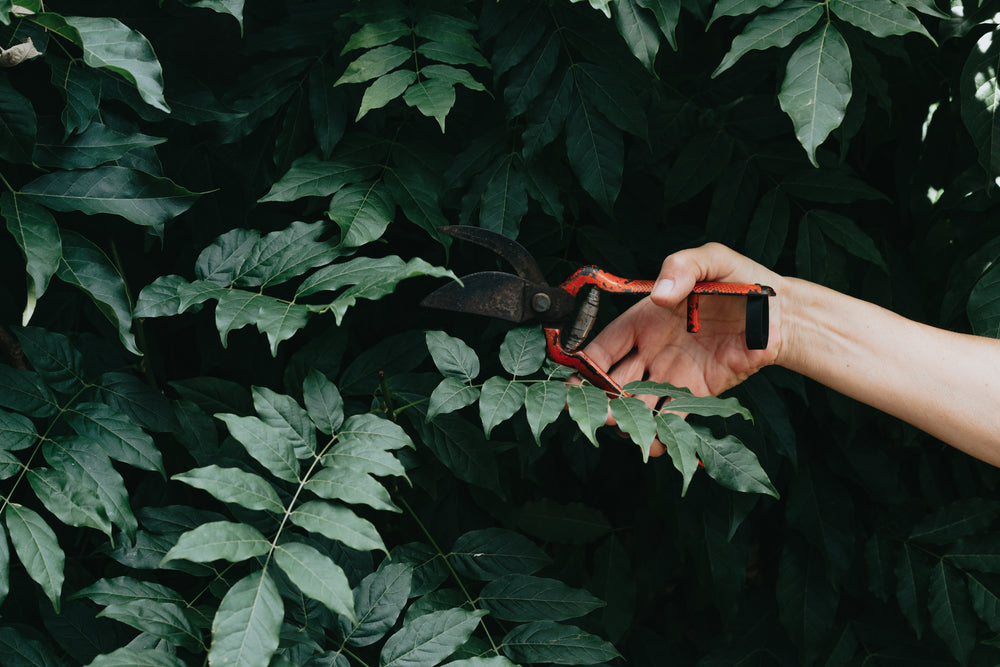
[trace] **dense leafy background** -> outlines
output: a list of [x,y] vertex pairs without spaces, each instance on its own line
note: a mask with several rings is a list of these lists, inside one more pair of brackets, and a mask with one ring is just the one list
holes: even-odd
[[[615,399],[627,438],[601,426],[608,399],[593,388],[566,388],[542,361],[539,332],[418,309],[419,298],[443,282],[496,261],[437,232],[446,222],[480,225],[518,239],[538,255],[553,281],[590,262],[624,276],[652,278],[666,253],[708,240],[724,242],[779,271],[820,282],[935,325],[997,337],[1000,332],[1000,238],[996,188],[1000,170],[1000,3],[993,0],[510,0],[401,2],[198,0],[56,2],[0,0],[0,211],[9,234],[2,252],[0,402],[0,656],[10,665],[418,665],[497,666],[516,664],[746,665],[997,664],[1000,659],[1000,512],[997,472],[890,418],[779,369],[766,369],[719,402],[672,394],[692,407],[689,423]],[[654,431],[671,446],[667,458],[643,461]],[[604,318],[628,304],[612,299]]]

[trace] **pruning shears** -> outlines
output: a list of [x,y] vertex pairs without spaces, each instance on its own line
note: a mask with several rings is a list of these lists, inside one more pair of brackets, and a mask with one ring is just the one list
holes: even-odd
[[[461,278],[462,284],[453,282],[439,288],[424,298],[420,305],[446,310],[484,315],[516,323],[538,320],[542,323],[548,357],[555,362],[571,368],[597,387],[610,393],[621,394],[623,389],[581,349],[597,318],[601,292],[643,295],[651,293],[654,281],[627,279],[611,274],[595,266],[585,266],[577,270],[558,286],[549,285],[537,262],[526,248],[501,234],[482,228],[464,225],[440,226],[440,231],[458,239],[471,242],[489,249],[507,261],[515,270],[517,275],[496,271],[476,272]],[[766,349],[768,341],[768,297],[776,295],[772,288],[764,285],[721,282],[699,282],[687,297],[687,330],[693,334],[700,330],[699,297],[703,295],[747,296],[745,338],[748,349]]]

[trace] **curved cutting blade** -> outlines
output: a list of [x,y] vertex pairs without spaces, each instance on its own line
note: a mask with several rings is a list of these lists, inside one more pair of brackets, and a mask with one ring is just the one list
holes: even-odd
[[421,301],[422,306],[467,313],[479,314],[518,323],[522,323],[536,318],[544,321],[563,318],[574,311],[576,299],[557,287],[534,284],[520,277],[501,272],[480,272],[461,277],[464,286],[451,282],[437,289]]
[[521,278],[538,285],[547,285],[545,278],[536,261],[529,251],[519,244],[503,235],[483,228],[465,225],[440,226],[438,230],[455,238],[472,242],[489,249],[502,257],[511,264]]

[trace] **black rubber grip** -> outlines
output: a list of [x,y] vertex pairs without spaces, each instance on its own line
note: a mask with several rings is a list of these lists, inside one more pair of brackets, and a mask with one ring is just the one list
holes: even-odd
[[769,334],[769,300],[767,296],[752,294],[747,296],[746,311],[745,336],[747,348],[753,350],[767,349]]

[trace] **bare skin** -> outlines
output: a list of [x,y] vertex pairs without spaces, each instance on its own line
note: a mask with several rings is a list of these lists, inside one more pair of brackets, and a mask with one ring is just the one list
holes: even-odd
[[[698,395],[716,395],[738,384],[763,367],[774,364],[802,374],[844,394],[901,419],[979,459],[1000,467],[1000,340],[955,333],[910,321],[885,309],[806,281],[781,276],[720,244],[709,244],[670,255],[663,263],[654,292],[610,323],[584,350],[620,384],[643,378],[687,387]],[[770,299],[769,345],[765,350],[747,350],[744,341],[744,300],[725,297],[701,298],[701,333],[686,333],[686,297],[697,281],[759,283],[773,287],[778,295]],[[663,454],[663,446],[655,442],[651,455]],[[641,397],[652,407],[657,398]]]

